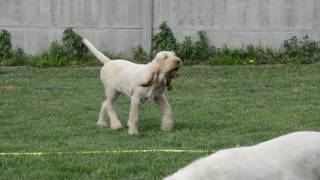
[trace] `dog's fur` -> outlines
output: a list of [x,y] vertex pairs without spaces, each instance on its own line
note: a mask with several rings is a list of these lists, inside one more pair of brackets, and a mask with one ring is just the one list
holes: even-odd
[[147,64],[137,64],[124,60],[112,60],[107,57],[96,49],[86,38],[83,41],[88,48],[104,65],[101,69],[100,73],[100,77],[105,87],[105,92],[107,96],[106,100],[102,104],[97,124],[102,127],[108,126],[105,120],[106,113],[108,114],[110,121],[110,127],[113,129],[121,129],[122,125],[117,117],[114,106],[116,100],[122,92],[131,98],[131,108],[128,122],[129,130],[129,134],[133,134],[138,133],[137,127],[138,121],[138,111],[140,103],[148,99],[151,100],[155,100],[160,106],[163,112],[161,129],[165,131],[169,131],[173,128],[172,111],[170,106],[164,94],[165,90],[172,90],[171,80],[177,76],[177,73],[180,68],[182,63],[180,59],[176,56],[174,52],[166,51],[159,52],[151,62]]
[[169,177],[168,177],[163,180],[320,180],[320,132],[295,132],[259,144],[254,146],[234,148],[220,151],[207,157],[197,160]]

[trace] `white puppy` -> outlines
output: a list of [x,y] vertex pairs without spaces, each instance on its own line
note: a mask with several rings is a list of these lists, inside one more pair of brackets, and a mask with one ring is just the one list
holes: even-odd
[[108,114],[110,121],[110,127],[113,129],[118,129],[122,128],[122,124],[117,117],[114,106],[116,100],[122,92],[131,98],[131,108],[128,122],[129,130],[129,134],[133,134],[138,133],[137,127],[138,121],[138,110],[140,103],[148,99],[157,101],[156,102],[160,105],[163,113],[161,129],[165,131],[170,131],[173,127],[172,115],[171,108],[167,100],[163,94],[166,89],[171,90],[171,80],[176,77],[178,71],[182,63],[180,59],[176,56],[174,52],[166,51],[159,52],[153,60],[153,61],[147,64],[137,64],[124,60],[111,60],[99,51],[86,39],[82,40],[89,49],[104,65],[101,69],[100,73],[100,77],[105,87],[105,91],[107,98],[102,104],[97,124],[102,127],[106,126],[105,115]]
[[320,132],[297,132],[286,135],[249,147],[242,147],[223,150],[209,156],[200,159],[193,162],[189,165],[183,168],[171,176],[164,179],[167,180],[320,180]]

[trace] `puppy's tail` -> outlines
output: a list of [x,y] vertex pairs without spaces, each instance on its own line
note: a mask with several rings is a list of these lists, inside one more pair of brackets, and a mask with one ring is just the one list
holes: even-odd
[[112,60],[107,57],[93,46],[87,39],[83,39],[83,42],[88,48],[97,58],[98,60],[104,64],[105,64],[111,61]]

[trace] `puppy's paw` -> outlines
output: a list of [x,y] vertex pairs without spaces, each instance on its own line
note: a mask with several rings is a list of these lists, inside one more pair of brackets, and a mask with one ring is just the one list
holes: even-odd
[[138,134],[138,132],[137,128],[131,128],[129,127],[128,133],[131,135]]
[[173,123],[163,123],[161,126],[161,130],[164,131],[172,131],[173,127]]
[[119,130],[123,128],[123,127],[121,123],[117,123],[115,124],[111,124],[110,128],[114,130]]
[[98,121],[97,124],[99,127],[103,128],[107,127],[107,125],[106,121]]

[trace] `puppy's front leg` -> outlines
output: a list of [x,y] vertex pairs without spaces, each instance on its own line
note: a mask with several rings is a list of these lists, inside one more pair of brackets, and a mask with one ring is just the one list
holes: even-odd
[[131,134],[137,134],[138,132],[137,128],[139,115],[139,108],[141,101],[140,103],[140,98],[135,96],[132,96],[131,99],[130,113],[128,123],[129,129],[128,133]]
[[160,95],[162,96],[155,97],[155,102],[159,104],[162,110],[163,114],[161,128],[161,130],[166,131],[171,131],[173,128],[172,111],[171,107],[166,98],[164,95]]

